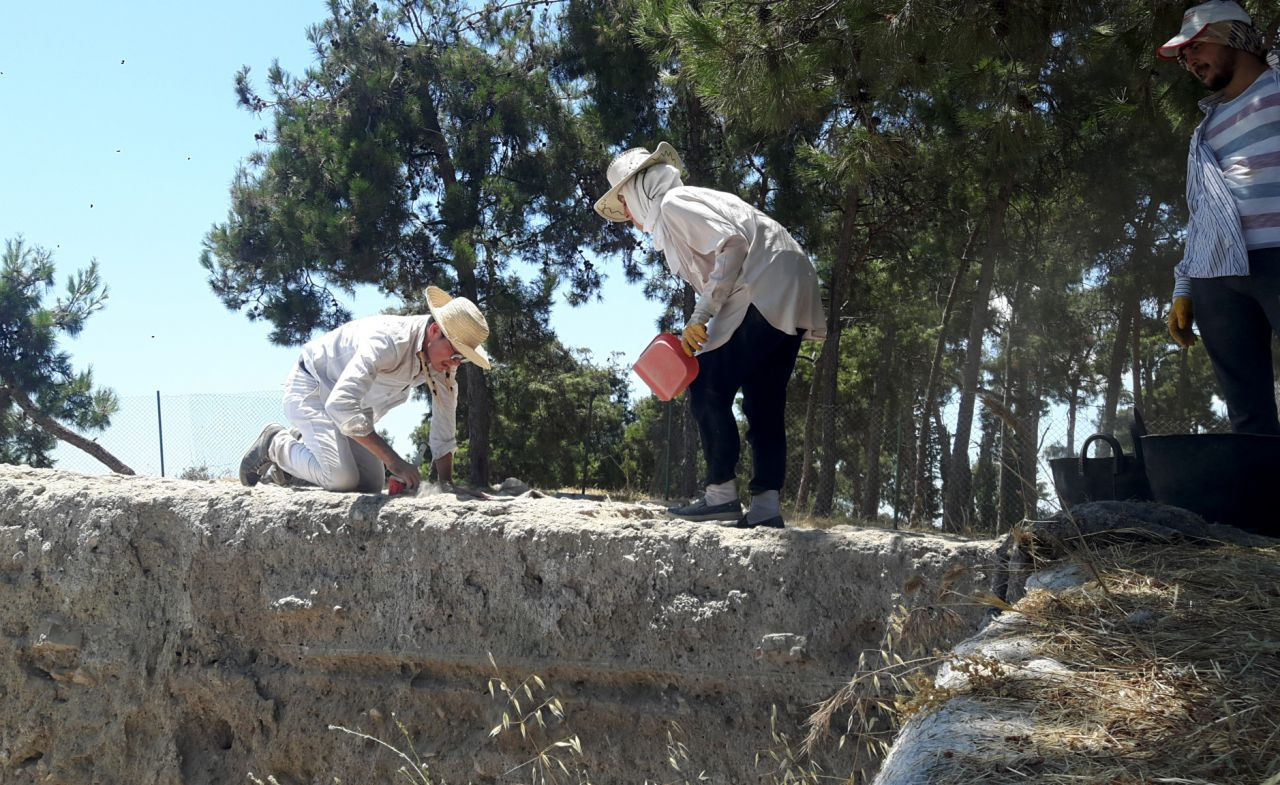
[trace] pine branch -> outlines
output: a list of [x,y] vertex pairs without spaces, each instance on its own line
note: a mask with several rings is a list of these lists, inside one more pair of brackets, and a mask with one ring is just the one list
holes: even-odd
[[8,395],[22,410],[29,419],[55,437],[76,447],[89,454],[118,474],[135,475],[135,471],[122,462],[100,445],[70,430],[42,412],[38,408],[23,391],[10,384],[0,386],[0,391]]

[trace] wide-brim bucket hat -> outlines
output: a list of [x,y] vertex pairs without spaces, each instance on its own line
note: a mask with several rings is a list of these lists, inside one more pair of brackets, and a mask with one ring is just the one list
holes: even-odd
[[594,208],[602,217],[613,222],[628,221],[625,207],[619,197],[620,190],[631,178],[644,169],[657,164],[669,164],[680,170],[684,169],[681,158],[673,147],[665,142],[660,142],[654,151],[641,147],[628,149],[614,158],[607,170],[607,176],[611,189],[595,203]]
[[1236,21],[1252,24],[1251,17],[1239,4],[1230,0],[1211,0],[1191,7],[1185,12],[1179,33],[1157,49],[1157,54],[1161,59],[1172,60],[1177,58],[1180,49],[1200,36],[1209,25],[1217,22]]
[[489,357],[481,345],[489,334],[487,321],[476,305],[466,297],[453,297],[438,287],[428,285],[426,292],[429,309],[434,321],[439,324],[445,336],[458,352],[470,361],[485,370],[491,367]]

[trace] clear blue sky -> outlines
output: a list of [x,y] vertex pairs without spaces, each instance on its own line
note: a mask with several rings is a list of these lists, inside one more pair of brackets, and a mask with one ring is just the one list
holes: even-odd
[[[225,309],[209,289],[198,261],[203,237],[212,224],[227,219],[229,185],[238,163],[257,147],[253,134],[271,123],[236,106],[232,77],[241,66],[250,65],[255,85],[264,87],[266,71],[275,58],[290,73],[300,73],[315,59],[304,31],[328,15],[323,0],[226,0],[217,3],[101,2],[22,3],[6,0],[0,7],[0,214],[0,241],[23,235],[27,242],[53,250],[59,270],[58,292],[69,273],[96,259],[111,293],[105,309],[91,318],[80,338],[65,343],[79,368],[91,364],[97,381],[124,397],[163,394],[230,393],[277,389],[297,350],[269,344],[267,326]],[[644,301],[638,286],[627,286],[616,268],[601,301],[574,310],[560,303],[552,321],[565,344],[590,348],[599,361],[620,350],[632,361],[653,335],[659,306]],[[384,422],[400,447],[424,412],[425,404],[411,401]],[[356,315],[378,312],[389,303],[376,293],[361,291],[351,306]]]

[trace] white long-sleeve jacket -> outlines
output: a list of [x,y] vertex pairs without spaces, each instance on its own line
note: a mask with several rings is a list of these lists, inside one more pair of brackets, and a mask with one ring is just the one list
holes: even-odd
[[793,335],[803,328],[805,340],[822,340],[827,333],[817,275],[810,259],[784,228],[768,216],[732,194],[699,187],[678,186],[663,194],[653,232],[654,247],[663,251],[670,271],[692,285],[699,296],[693,320],[706,322],[709,336],[701,351],[706,352],[725,344],[741,323],[748,307],[753,304],[774,328]]
[[377,315],[356,319],[306,343],[301,350],[301,361],[306,371],[317,381],[325,410],[346,436],[363,436],[372,433],[375,425],[388,411],[406,401],[414,387],[429,383],[432,397],[432,412],[429,441],[433,461],[456,450],[456,411],[458,388],[454,372],[439,373],[418,358],[432,317],[428,315],[416,316]]

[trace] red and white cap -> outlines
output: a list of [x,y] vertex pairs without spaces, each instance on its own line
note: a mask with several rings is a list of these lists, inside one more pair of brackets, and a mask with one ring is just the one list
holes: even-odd
[[1218,22],[1239,21],[1252,24],[1251,18],[1240,5],[1232,0],[1210,0],[1188,9],[1184,15],[1179,33],[1157,49],[1157,53],[1160,58],[1168,60],[1176,59],[1180,49],[1200,36],[1208,25]]

